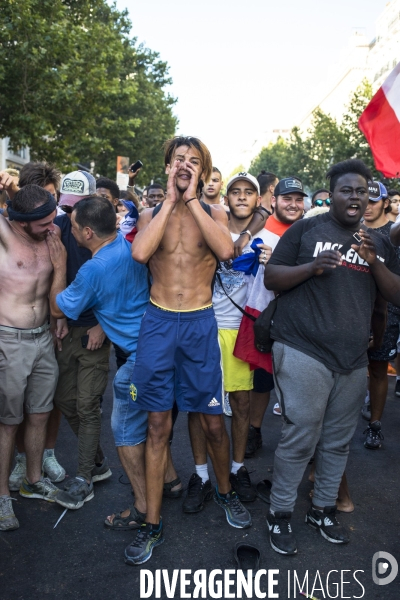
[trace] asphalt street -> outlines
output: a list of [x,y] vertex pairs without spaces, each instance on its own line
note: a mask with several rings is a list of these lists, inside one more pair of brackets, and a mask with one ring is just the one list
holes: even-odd
[[[400,562],[399,528],[400,490],[400,399],[394,396],[395,378],[390,378],[388,399],[381,427],[385,437],[381,450],[366,450],[363,445],[366,422],[360,418],[352,443],[347,472],[350,490],[356,508],[352,514],[340,514],[338,519],[352,531],[349,545],[339,546],[330,543],[303,522],[310,502],[309,493],[312,487],[306,473],[300,488],[292,525],[298,541],[298,555],[289,557],[278,555],[269,546],[265,517],[269,506],[259,499],[247,506],[252,514],[253,526],[246,531],[230,527],[221,508],[211,501],[201,513],[189,515],[182,513],[182,499],[164,499],[163,512],[165,543],[154,550],[152,559],[140,568],[124,564],[124,549],[136,535],[130,531],[118,532],[107,530],[103,524],[106,516],[127,507],[131,500],[131,491],[117,456],[110,427],[110,417],[112,405],[112,380],[115,362],[112,355],[110,378],[103,405],[102,444],[114,473],[110,479],[95,484],[95,498],[78,511],[69,510],[55,529],[55,524],[63,511],[61,506],[39,500],[25,499],[15,493],[14,509],[20,523],[19,530],[0,533],[0,600],[79,599],[85,598],[131,600],[146,596],[146,588],[140,585],[140,570],[147,569],[154,575],[158,569],[167,570],[170,580],[174,570],[189,570],[189,585],[181,591],[179,578],[173,598],[190,597],[194,589],[193,572],[202,569],[209,575],[214,570],[236,570],[233,549],[239,540],[257,546],[261,552],[260,569],[279,571],[272,575],[279,583],[268,591],[267,575],[260,576],[260,591],[266,597],[303,598],[293,590],[296,577],[301,582],[308,576],[309,594],[315,581],[314,598],[355,598],[397,600],[400,596],[400,575],[389,585],[378,585],[372,581],[372,561],[374,554],[381,551],[388,552]],[[280,434],[280,418],[272,415],[273,395],[263,426],[263,449],[246,463],[254,483],[271,475],[275,450]],[[174,463],[185,487],[194,469],[187,428],[187,416],[181,412],[177,420],[172,448]],[[63,419],[56,451],[57,456],[69,476],[75,476],[77,456],[76,439]],[[216,596],[211,585],[204,597],[237,597],[234,585]],[[159,598],[167,598],[164,583]],[[230,432],[230,418],[225,419]],[[155,590],[150,597],[158,597]]]

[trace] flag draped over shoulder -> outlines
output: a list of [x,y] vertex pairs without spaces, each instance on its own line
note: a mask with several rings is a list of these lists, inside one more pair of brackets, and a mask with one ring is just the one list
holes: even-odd
[[370,146],[374,159],[376,169],[383,173],[385,177],[393,178],[400,177],[400,62],[391,73],[371,100],[360,117],[358,123],[360,129],[364,134]]

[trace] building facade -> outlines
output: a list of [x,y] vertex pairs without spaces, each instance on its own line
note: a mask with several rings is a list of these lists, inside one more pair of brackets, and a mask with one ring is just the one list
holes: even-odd
[[12,152],[9,148],[9,138],[4,138],[0,140],[0,171],[9,168],[14,168],[19,171],[26,163],[30,161],[30,155],[29,148],[25,147],[21,147],[17,152]]
[[369,43],[364,33],[356,32],[350,38],[348,48],[344,51],[342,59],[336,68],[329,74],[329,81],[323,82],[317,94],[312,97],[319,99],[317,103],[313,103],[299,124],[300,130],[305,131],[311,126],[312,112],[319,107],[323,112],[340,121],[349,102],[351,96],[365,77],[372,84],[374,94],[393,69],[400,61],[400,0],[391,0],[376,21],[376,37]]

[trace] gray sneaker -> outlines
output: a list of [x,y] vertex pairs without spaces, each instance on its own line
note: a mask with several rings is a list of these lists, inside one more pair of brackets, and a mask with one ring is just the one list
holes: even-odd
[[22,454],[17,452],[15,465],[13,470],[9,478],[9,491],[19,491],[20,488],[23,481],[26,476],[26,457],[25,453]]
[[107,479],[112,476],[112,472],[109,466],[107,458],[108,457],[104,457],[102,464],[100,465],[95,464],[94,468],[93,468],[91,473],[92,477],[92,481],[93,483]]
[[90,500],[94,497],[93,484],[92,480],[89,485],[84,478],[77,476],[69,481],[67,490],[60,491],[55,500],[57,503],[66,508],[74,510],[81,508],[84,504],[86,502]]
[[42,478],[37,482],[32,484],[28,482],[26,478],[22,482],[19,492],[20,495],[27,498],[36,498],[45,500],[49,502],[55,502],[57,496],[60,491],[48,478]]
[[218,492],[218,488],[215,488],[214,501],[225,510],[227,522],[235,528],[247,528],[251,526],[252,520],[249,512],[241,503],[235,491],[231,490],[225,497],[221,497]]
[[49,478],[51,482],[56,483],[63,481],[65,479],[66,473],[65,469],[59,464],[56,457],[55,458],[54,449],[45,449],[43,456],[42,469],[45,475]]
[[6,495],[2,495],[4,496],[0,496],[0,531],[7,531],[14,530],[19,528],[19,523],[14,513],[12,505],[12,501],[17,500]]

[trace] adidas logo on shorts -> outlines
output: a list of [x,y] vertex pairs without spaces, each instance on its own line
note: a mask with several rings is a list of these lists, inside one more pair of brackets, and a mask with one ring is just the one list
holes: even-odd
[[220,406],[220,403],[214,398],[213,398],[208,405],[208,407],[213,407]]

